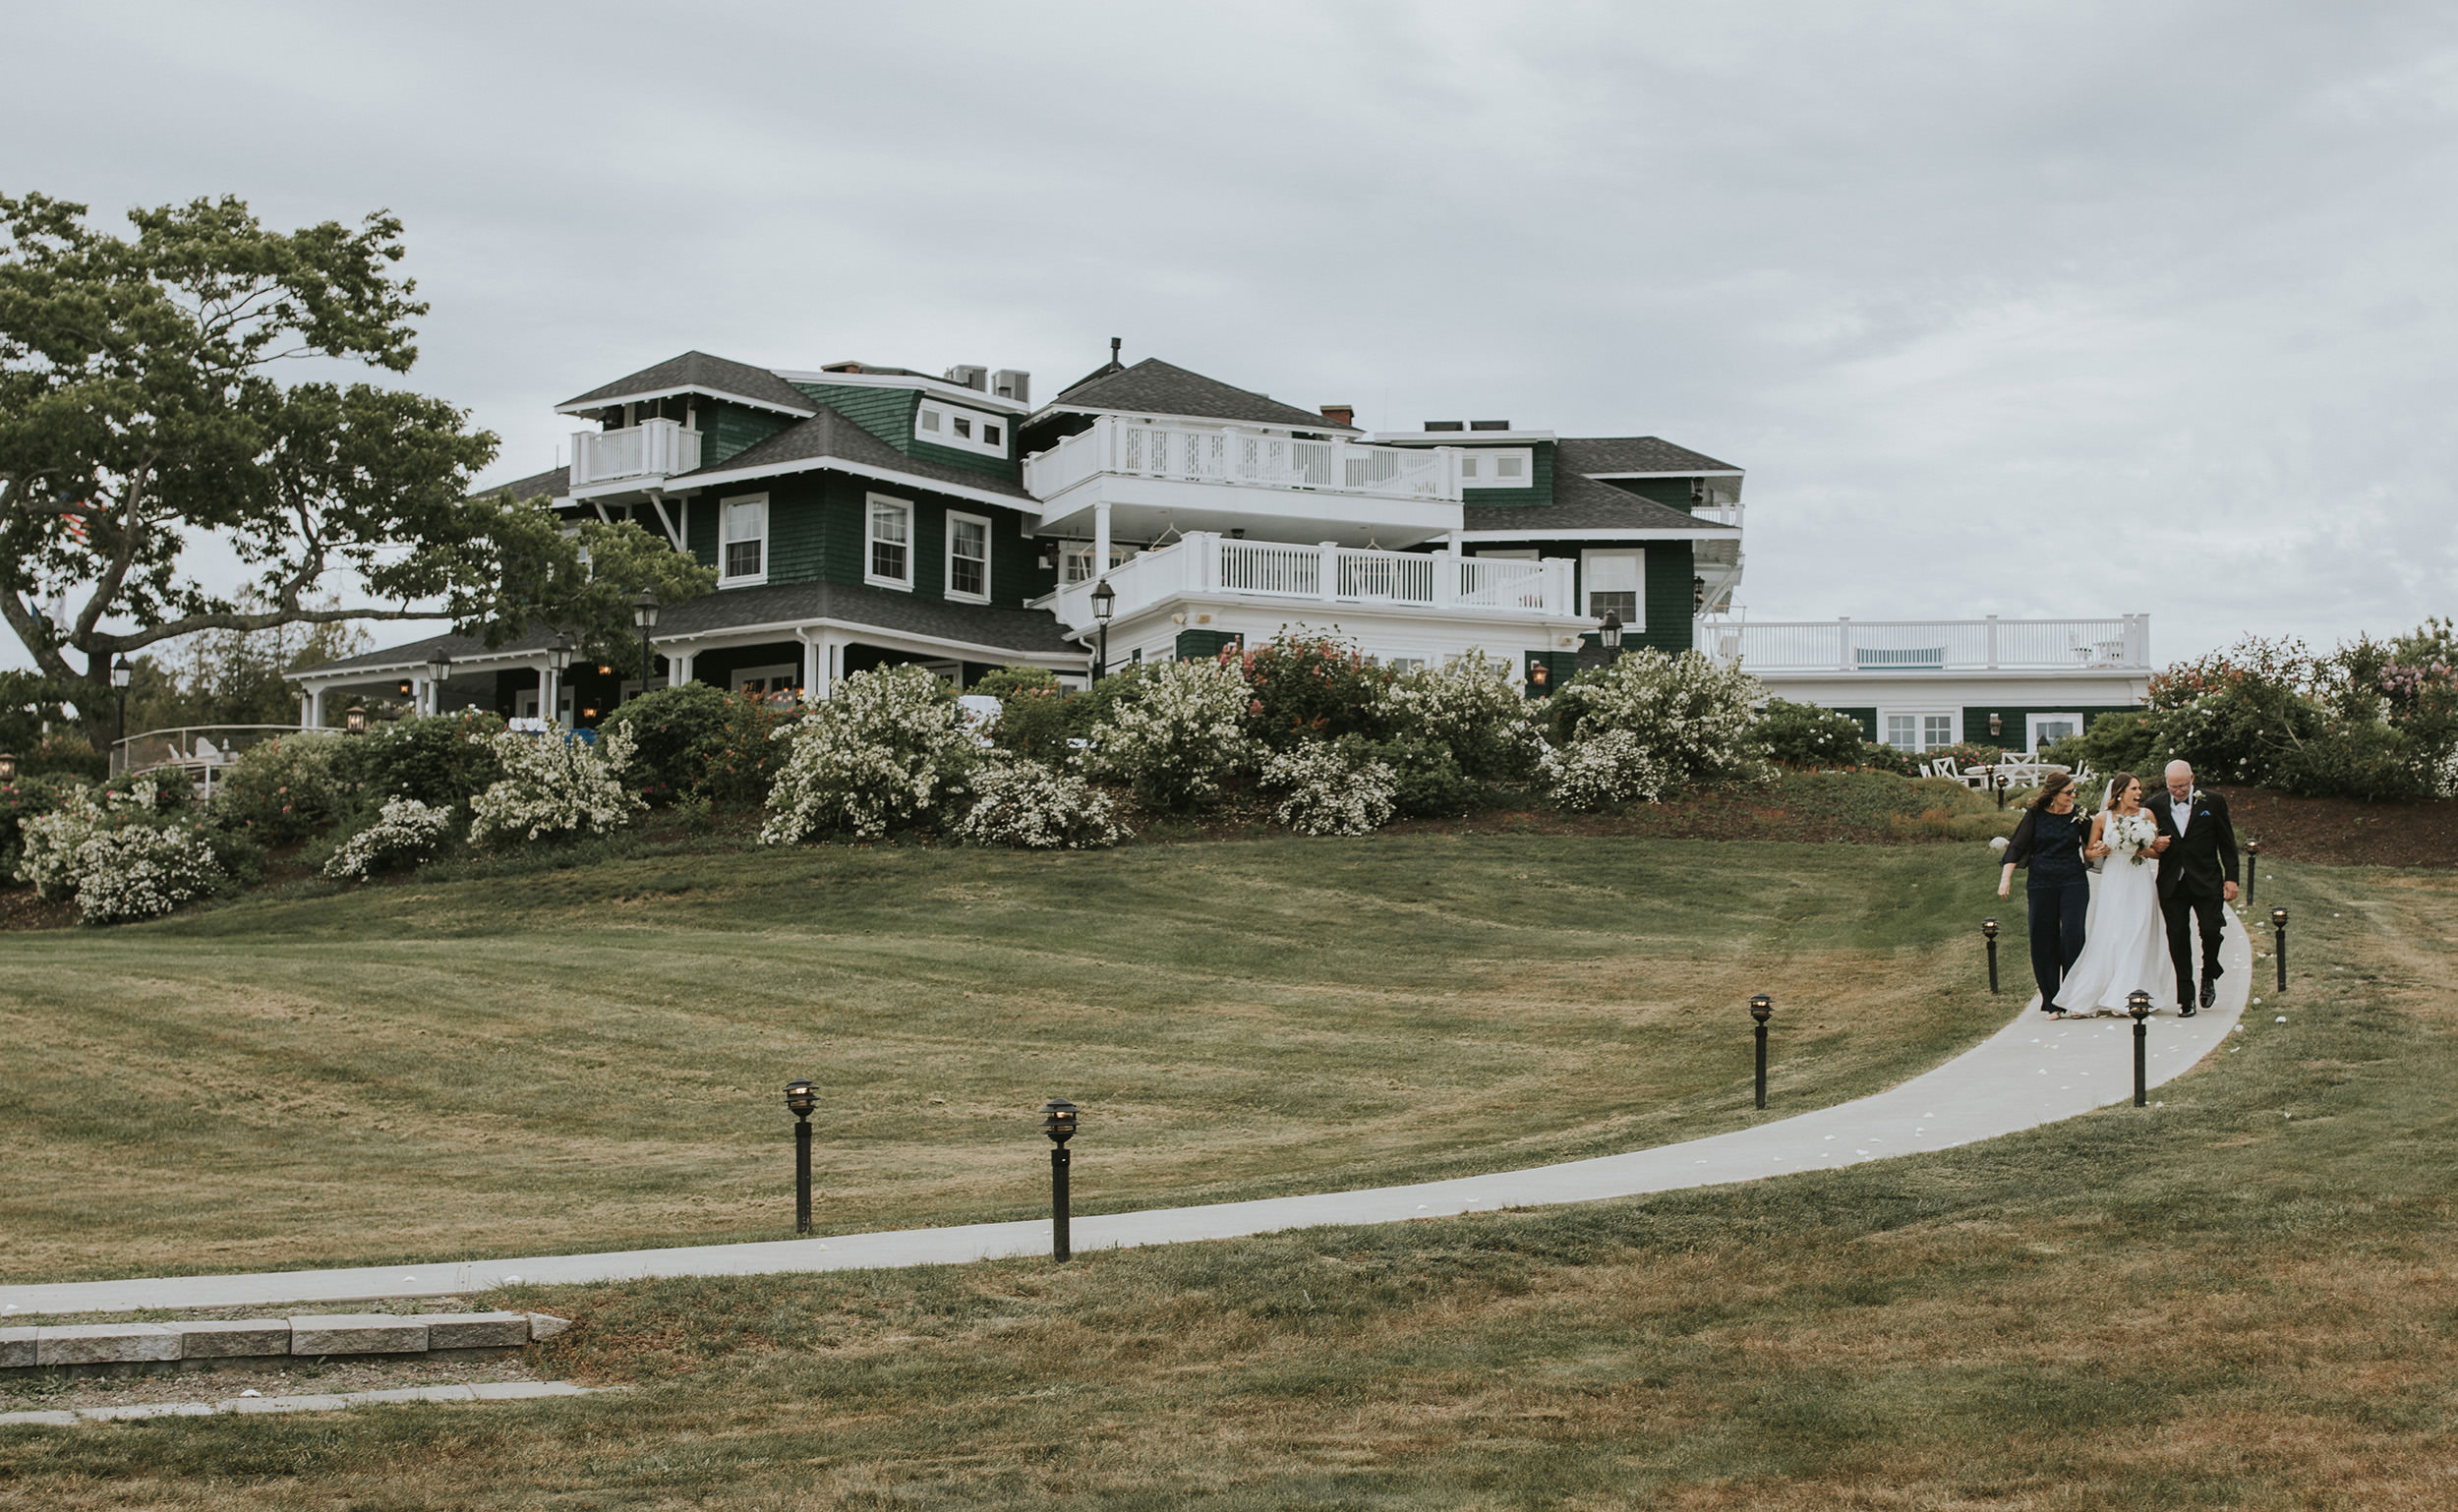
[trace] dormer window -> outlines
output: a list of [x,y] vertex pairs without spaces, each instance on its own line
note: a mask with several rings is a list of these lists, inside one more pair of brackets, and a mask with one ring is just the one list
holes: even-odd
[[1527,448],[1473,450],[1462,453],[1460,460],[1461,483],[1467,489],[1531,488],[1533,451]]
[[1007,422],[999,417],[964,410],[925,399],[919,406],[916,419],[916,438],[957,449],[1006,459]]

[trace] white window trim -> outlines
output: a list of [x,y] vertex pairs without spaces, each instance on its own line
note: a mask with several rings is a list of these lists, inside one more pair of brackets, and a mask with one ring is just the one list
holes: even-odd
[[[1007,460],[1015,422],[1011,417],[954,406],[924,398],[917,407],[914,422],[914,436],[918,440],[953,449]],[[970,437],[958,436],[953,424],[959,417],[968,422],[974,433]],[[993,444],[979,438],[984,426],[996,426],[1001,439]],[[927,417],[937,418],[937,429],[930,429]]]
[[[1481,489],[1524,489],[1533,487],[1533,448],[1489,448],[1469,447],[1462,450],[1462,487]],[[1507,479],[1498,477],[1496,463],[1501,458],[1517,458],[1521,464],[1519,477]],[[1472,458],[1476,461],[1476,477],[1467,476],[1466,467]]]
[[[946,515],[946,527],[944,531],[942,595],[950,601],[985,604],[992,602],[992,537],[993,523],[989,518],[950,509]],[[984,554],[982,560],[984,591],[978,594],[958,592],[953,587],[955,555],[956,526],[961,520],[981,526]]]
[[1638,579],[1633,615],[1624,620],[1624,631],[1644,631],[1647,606],[1647,591],[1646,551],[1641,549],[1614,548],[1610,549],[1583,549],[1580,555],[1579,606],[1583,611],[1587,607],[1591,581],[1589,570],[1589,562],[1596,557],[1635,557]]
[[[1935,707],[1880,707],[1876,719],[1879,742],[1892,744],[1887,740],[1888,723],[1891,718],[1908,718],[1914,721],[1916,730],[1926,719],[1941,716],[1950,720],[1948,745],[1962,743],[1961,709]],[[1924,755],[1934,747],[1915,745],[1906,754]]]
[[[721,588],[765,585],[769,579],[773,518],[769,508],[769,494],[761,494],[726,497],[720,500],[718,552]],[[733,506],[755,503],[761,506],[761,569],[758,573],[735,576],[726,576],[727,549],[731,542],[727,534]]]
[[[886,494],[866,494],[864,506],[863,578],[864,584],[911,592],[914,558],[915,510],[911,501]],[[873,512],[881,504],[894,506],[903,510],[906,518],[906,576],[902,579],[883,576],[872,571],[873,550],[876,540],[873,534]]]
[[2071,721],[2078,734],[2083,730],[2086,723],[2080,713],[2061,712],[2027,714],[2025,732],[2028,743],[2024,749],[2035,754],[2040,748],[2039,727],[2042,723]]

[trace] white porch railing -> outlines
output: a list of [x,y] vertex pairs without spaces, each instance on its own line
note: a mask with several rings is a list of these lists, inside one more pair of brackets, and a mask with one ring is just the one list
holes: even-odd
[[[1214,594],[1326,605],[1378,605],[1479,614],[1575,614],[1574,563],[1565,559],[1531,560],[1464,557],[1451,553],[1418,553],[1233,540],[1212,532],[1196,532],[1172,546],[1136,554],[1107,575],[1116,599],[1113,615],[1123,617],[1181,594]],[[1092,581],[1064,587],[1051,604],[1063,622],[1078,631],[1093,624],[1089,600]]]
[[1458,501],[1461,496],[1455,450],[1375,446],[1343,440],[1315,441],[1230,429],[1139,424],[1106,415],[1050,449],[1024,459],[1024,487],[1038,498],[1048,499],[1092,476],[1114,474],[1405,499]]
[[665,477],[690,471],[700,466],[702,435],[676,421],[658,419],[620,430],[575,433],[570,486],[579,487],[636,477]]
[[1967,620],[1899,621],[1842,619],[1804,622],[1699,621],[1696,648],[1723,663],[1738,657],[1747,669],[1762,672],[2150,669],[2147,613],[2107,618],[2016,620],[1990,617]]

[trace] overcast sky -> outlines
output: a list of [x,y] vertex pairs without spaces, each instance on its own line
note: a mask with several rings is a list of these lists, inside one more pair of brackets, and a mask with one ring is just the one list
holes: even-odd
[[1658,435],[1747,468],[1748,573],[1738,598],[1754,619],[2149,613],[2162,662],[2261,630],[2328,642],[2458,610],[2458,431],[2450,360],[2458,330],[2458,11],[2445,3],[1482,5],[0,5],[13,57],[0,184],[123,208],[232,192],[279,226],[389,209],[403,216],[428,316],[413,384],[466,406],[505,442],[492,481],[554,466],[568,429],[555,402],[690,347],[783,368],[849,358],[937,372],[959,361],[1031,370],[1039,398],[1105,360],[1107,339],[1303,406],[1348,401],[1370,429],[1487,417],[1572,435]]

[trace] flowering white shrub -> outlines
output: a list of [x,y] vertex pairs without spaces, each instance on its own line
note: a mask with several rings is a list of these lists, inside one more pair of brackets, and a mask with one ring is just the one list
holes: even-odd
[[1246,724],[1254,700],[1241,668],[1219,660],[1150,664],[1138,673],[1138,697],[1121,700],[1091,733],[1091,759],[1097,771],[1131,782],[1139,801],[1153,809],[1183,810],[1212,801],[1220,795],[1222,781],[1249,765],[1251,748]]
[[84,922],[100,924],[158,916],[209,891],[220,875],[212,849],[188,825],[153,822],[159,793],[151,779],[140,779],[128,791],[108,791],[100,804],[84,788],[71,789],[57,810],[26,821],[20,875],[46,898],[76,897]]
[[1310,740],[1265,758],[1261,778],[1264,787],[1287,793],[1274,811],[1274,820],[1306,835],[1361,835],[1373,833],[1392,818],[1397,781],[1393,770],[1383,762],[1361,756],[1327,741]]
[[377,823],[349,838],[326,862],[322,873],[331,879],[364,881],[382,869],[416,864],[432,858],[448,833],[453,818],[450,810],[408,798],[392,798],[383,804]]
[[544,737],[506,731],[471,740],[489,746],[505,774],[472,800],[471,845],[480,845],[492,838],[516,836],[532,842],[543,838],[608,834],[624,827],[646,804],[620,778],[635,748],[629,729],[616,727],[594,743],[552,734]]
[[1546,752],[1540,764],[1540,779],[1559,806],[1575,811],[1592,811],[1639,800],[1654,801],[1678,785],[1665,764],[1630,730],[1614,729]]
[[1473,648],[1446,666],[1426,668],[1399,677],[1385,700],[1391,724],[1404,732],[1421,734],[1449,747],[1463,774],[1492,782],[1526,777],[1545,749],[1530,714],[1528,701],[1506,667],[1491,661],[1481,649]]
[[780,843],[845,832],[867,841],[933,816],[966,788],[968,777],[981,759],[970,723],[942,679],[918,666],[877,668],[843,679],[830,699],[810,705],[801,720],[771,734],[791,743],[767,801],[770,816],[761,833],[763,843]]
[[[1673,656],[1649,648],[1625,653],[1608,667],[1585,672],[1553,696],[1555,727],[1572,731],[1572,748],[1611,732],[1626,734],[1660,774],[1658,795],[1696,786],[1751,779],[1765,775],[1764,740],[1753,737],[1754,706],[1765,698],[1762,686],[1735,664],[1725,668],[1692,651]],[[1619,755],[1588,763],[1597,770],[1623,761]],[[1568,751],[1558,754],[1556,764],[1569,759]]]
[[1038,848],[1090,848],[1110,845],[1133,833],[1118,820],[1112,799],[1077,776],[1029,759],[986,763],[971,780],[976,800],[955,829],[960,837],[974,843]]

